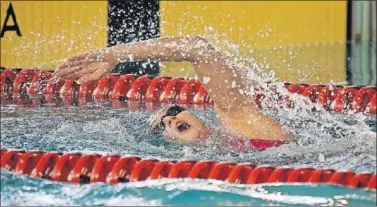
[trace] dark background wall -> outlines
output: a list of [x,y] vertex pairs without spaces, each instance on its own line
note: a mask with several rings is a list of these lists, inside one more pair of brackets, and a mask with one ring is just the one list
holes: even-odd
[[[159,37],[160,35],[159,0],[108,0],[108,46],[112,46],[116,44],[134,42]],[[115,68],[113,72],[118,72],[124,74],[129,73],[141,75],[145,74],[156,75],[159,73],[159,66],[157,61],[149,62],[145,61],[122,63]]]

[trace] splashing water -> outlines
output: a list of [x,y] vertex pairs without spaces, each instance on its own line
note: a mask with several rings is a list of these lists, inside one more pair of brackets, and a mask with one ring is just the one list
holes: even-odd
[[[164,159],[203,159],[240,162],[252,162],[256,164],[267,164],[277,166],[328,168],[339,170],[352,170],[356,172],[376,172],[376,118],[361,114],[333,114],[312,103],[302,96],[289,94],[296,104],[294,110],[283,107],[277,102],[263,112],[279,121],[294,138],[294,142],[277,148],[272,148],[262,152],[240,152],[218,143],[214,136],[201,146],[176,144],[163,140],[160,134],[155,134],[147,130],[146,121],[152,113],[144,110],[134,112],[124,109],[108,108],[100,105],[84,107],[50,107],[30,108],[10,105],[1,107],[1,147],[15,149],[109,154],[134,155],[146,158],[150,157]],[[1,203],[7,205],[20,205],[25,204],[46,205],[184,205],[190,201],[189,205],[241,205],[308,204],[313,205],[330,204],[374,204],[377,198],[373,192],[325,185],[316,186],[310,185],[275,185],[239,186],[211,181],[175,180],[149,181],[133,184],[122,184],[111,186],[102,184],[88,185],[78,185],[64,184],[15,175],[1,170]],[[265,89],[274,87],[280,95],[288,95],[281,82],[277,81],[273,73],[264,71],[269,66],[256,63],[251,57],[252,49],[248,47],[242,48],[220,37],[209,27],[205,35],[210,41],[221,50],[230,64],[239,69],[250,81],[250,90],[245,94],[254,95],[254,85]],[[221,127],[217,124],[214,111],[189,109],[216,131]],[[276,93],[269,90],[264,90],[265,101],[261,105],[268,105],[267,101],[275,100]],[[314,106],[320,112],[311,112]],[[193,201],[192,196],[199,197],[198,201]]]

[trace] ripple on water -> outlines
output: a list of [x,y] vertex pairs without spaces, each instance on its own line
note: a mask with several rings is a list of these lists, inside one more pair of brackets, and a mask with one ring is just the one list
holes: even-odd
[[[307,166],[323,168],[334,168],[338,170],[347,170],[351,169],[357,172],[376,172],[376,135],[373,128],[376,124],[376,119],[363,115],[342,115],[326,114],[292,115],[292,112],[283,110],[266,112],[271,116],[278,120],[295,135],[295,142],[276,148],[272,148],[262,152],[240,152],[222,145],[214,139],[210,139],[202,146],[185,145],[168,142],[163,139],[160,134],[153,133],[147,129],[146,121],[153,112],[143,111],[132,112],[126,109],[118,109],[102,107],[49,107],[31,108],[15,106],[1,106],[1,143],[2,147],[30,150],[60,151],[64,152],[71,151],[78,151],[86,153],[114,153],[124,155],[134,155],[142,157],[155,157],[163,159],[206,159],[241,162],[247,161],[259,164],[283,165],[296,167]],[[191,109],[196,114],[214,129],[221,129],[216,121],[215,114],[213,110],[205,110]]]

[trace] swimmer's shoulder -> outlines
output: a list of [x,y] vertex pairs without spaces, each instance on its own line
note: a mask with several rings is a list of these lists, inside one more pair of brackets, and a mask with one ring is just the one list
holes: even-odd
[[280,124],[276,121],[269,117],[265,115],[257,109],[257,110],[253,107],[243,106],[231,108],[231,106],[228,110],[218,106],[215,103],[214,107],[217,114],[217,118],[220,124],[228,131],[235,131],[240,134],[244,137],[251,139],[274,140],[280,140],[289,141],[290,137],[282,130]]

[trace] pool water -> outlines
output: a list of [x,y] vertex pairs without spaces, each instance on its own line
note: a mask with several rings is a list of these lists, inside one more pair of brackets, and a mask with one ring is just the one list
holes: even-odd
[[[166,142],[161,136],[146,129],[146,121],[153,112],[145,110],[133,111],[126,108],[111,108],[97,103],[83,107],[39,107],[35,108],[12,105],[1,105],[1,147],[9,149],[39,150],[48,151],[133,155],[145,158],[174,159],[201,159],[240,162],[248,162],[278,166],[326,168],[338,170],[352,170],[358,173],[365,172],[376,172],[376,118],[368,115],[356,114],[331,114],[327,112],[308,112],[291,109],[270,110],[265,112],[282,123],[286,130],[294,136],[294,142],[277,148],[272,148],[262,152],[246,151],[241,152],[224,145],[213,136],[202,145],[189,145]],[[207,205],[279,205],[283,204],[302,205],[376,205],[376,194],[374,190],[355,189],[331,185],[288,184],[238,185],[209,180],[159,180],[117,184],[118,185],[96,184],[79,185],[55,182],[17,175],[1,169],[1,205],[8,205]],[[220,130],[213,110],[189,109],[215,130]]]
[[299,185],[291,184],[255,185],[251,186],[230,184],[218,181],[194,180],[187,179],[143,181],[144,182],[111,185],[103,184],[91,184],[84,185],[60,183],[16,175],[1,171],[1,201],[2,205],[113,205],[120,205],[124,206],[131,205],[185,205],[196,206],[209,205],[213,206],[218,205],[305,205],[366,205],[370,206],[375,205],[376,199],[375,192],[329,185]]

